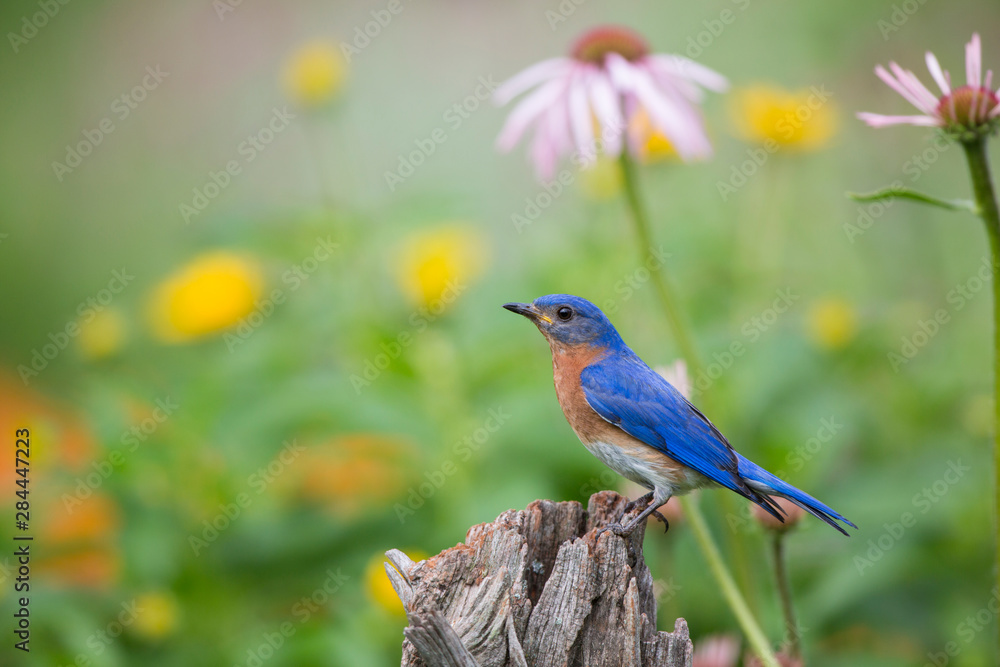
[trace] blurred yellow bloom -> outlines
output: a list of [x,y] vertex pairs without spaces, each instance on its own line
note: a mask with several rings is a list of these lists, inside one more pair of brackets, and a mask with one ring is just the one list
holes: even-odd
[[622,174],[618,160],[602,157],[595,161],[581,172],[581,183],[584,194],[591,199],[598,200],[607,200],[615,197],[620,193],[622,185]]
[[[384,569],[384,563],[388,562],[383,553],[375,553],[365,568],[365,589],[368,595],[377,606],[386,611],[401,616],[406,613]],[[411,560],[417,562],[429,558],[428,554],[420,550],[403,550]]]
[[829,298],[817,301],[811,305],[806,315],[806,324],[807,334],[811,341],[818,346],[829,349],[839,349],[851,342],[857,333],[858,323],[857,313],[851,304],[842,299]]
[[339,92],[346,77],[346,64],[333,42],[315,41],[306,44],[292,54],[285,66],[284,75],[284,82],[288,95],[299,105],[315,107],[327,102]]
[[400,250],[397,266],[397,277],[400,288],[413,303],[430,309],[433,314],[438,314],[454,301],[468,287],[468,283],[478,277],[483,271],[488,260],[488,251],[481,237],[469,227],[449,226],[416,234],[407,239]]
[[388,504],[391,499],[404,492],[415,456],[415,449],[405,440],[374,434],[347,435],[324,444],[308,448],[298,469],[302,471],[296,487],[303,498],[321,504],[336,515],[349,518],[365,510],[376,510]]
[[229,252],[219,251],[201,255],[165,279],[155,290],[150,301],[149,314],[154,335],[163,342],[180,343],[215,333],[235,325],[255,308],[255,301],[260,296],[264,283],[260,268],[254,261]]
[[837,124],[836,111],[826,95],[814,89],[791,91],[769,84],[758,84],[735,91],[731,97],[730,109],[733,120],[740,135],[751,142],[805,150],[817,149],[825,145],[834,133]]
[[639,149],[639,158],[641,162],[649,164],[669,160],[675,160],[680,159],[674,147],[664,134],[656,130],[647,111],[640,107],[629,121],[628,132],[630,138]]
[[138,596],[136,600],[136,608],[142,611],[136,615],[132,630],[140,636],[150,640],[158,640],[172,634],[178,623],[179,607],[173,595],[168,592],[150,592]]
[[127,333],[127,325],[124,317],[119,310],[112,308],[106,308],[94,314],[92,320],[80,320],[77,344],[83,357],[94,360],[101,359],[112,355],[119,351],[126,339]]

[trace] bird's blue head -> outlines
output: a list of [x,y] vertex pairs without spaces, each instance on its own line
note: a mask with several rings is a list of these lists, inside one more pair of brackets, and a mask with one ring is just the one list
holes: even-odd
[[544,336],[552,343],[562,346],[593,345],[603,347],[617,347],[623,344],[618,332],[600,309],[592,303],[580,297],[563,294],[554,294],[537,298],[531,304],[517,303],[506,303],[503,307],[511,311],[522,315],[534,322]]

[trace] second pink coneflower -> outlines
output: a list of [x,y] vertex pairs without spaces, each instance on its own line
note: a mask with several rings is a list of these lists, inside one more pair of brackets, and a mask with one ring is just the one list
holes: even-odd
[[938,127],[955,132],[987,132],[994,129],[1000,113],[1000,90],[994,91],[992,87],[993,70],[982,73],[981,42],[978,34],[974,34],[966,47],[966,85],[953,88],[950,73],[942,69],[935,55],[930,52],[926,53],[925,60],[932,77],[941,90],[941,96],[936,95],[923,84],[912,71],[905,70],[893,61],[889,65],[890,71],[879,65],[875,70],[878,77],[923,113],[919,115],[885,115],[863,112],[857,114],[859,118],[875,128],[898,124]]

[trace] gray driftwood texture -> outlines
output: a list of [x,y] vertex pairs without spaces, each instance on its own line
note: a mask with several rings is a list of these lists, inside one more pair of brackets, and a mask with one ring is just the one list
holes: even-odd
[[595,530],[618,518],[627,500],[616,493],[605,491],[591,496],[586,512],[578,502],[534,501],[525,510],[504,512],[494,522],[471,527],[465,542],[417,564],[395,549],[387,553],[386,571],[407,612],[409,626],[405,629],[401,667],[690,667],[693,653],[686,622],[677,618],[674,633],[656,632],[656,607],[652,578],[642,556],[643,526],[627,540],[606,531],[599,536]]

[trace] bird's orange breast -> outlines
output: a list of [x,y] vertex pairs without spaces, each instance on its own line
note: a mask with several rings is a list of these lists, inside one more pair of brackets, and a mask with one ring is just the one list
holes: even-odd
[[600,360],[607,352],[599,348],[584,345],[571,347],[552,345],[553,376],[557,397],[567,420],[581,441],[595,456],[624,476],[650,488],[659,483],[678,490],[704,485],[700,476],[691,477],[692,471],[655,448],[635,438],[600,417],[587,401],[581,383],[581,374],[584,369]]
[[610,432],[619,430],[601,418],[588,404],[582,388],[580,379],[582,371],[606,354],[605,350],[587,345],[569,347],[552,345],[553,375],[556,395],[569,424],[584,443],[607,439]]

